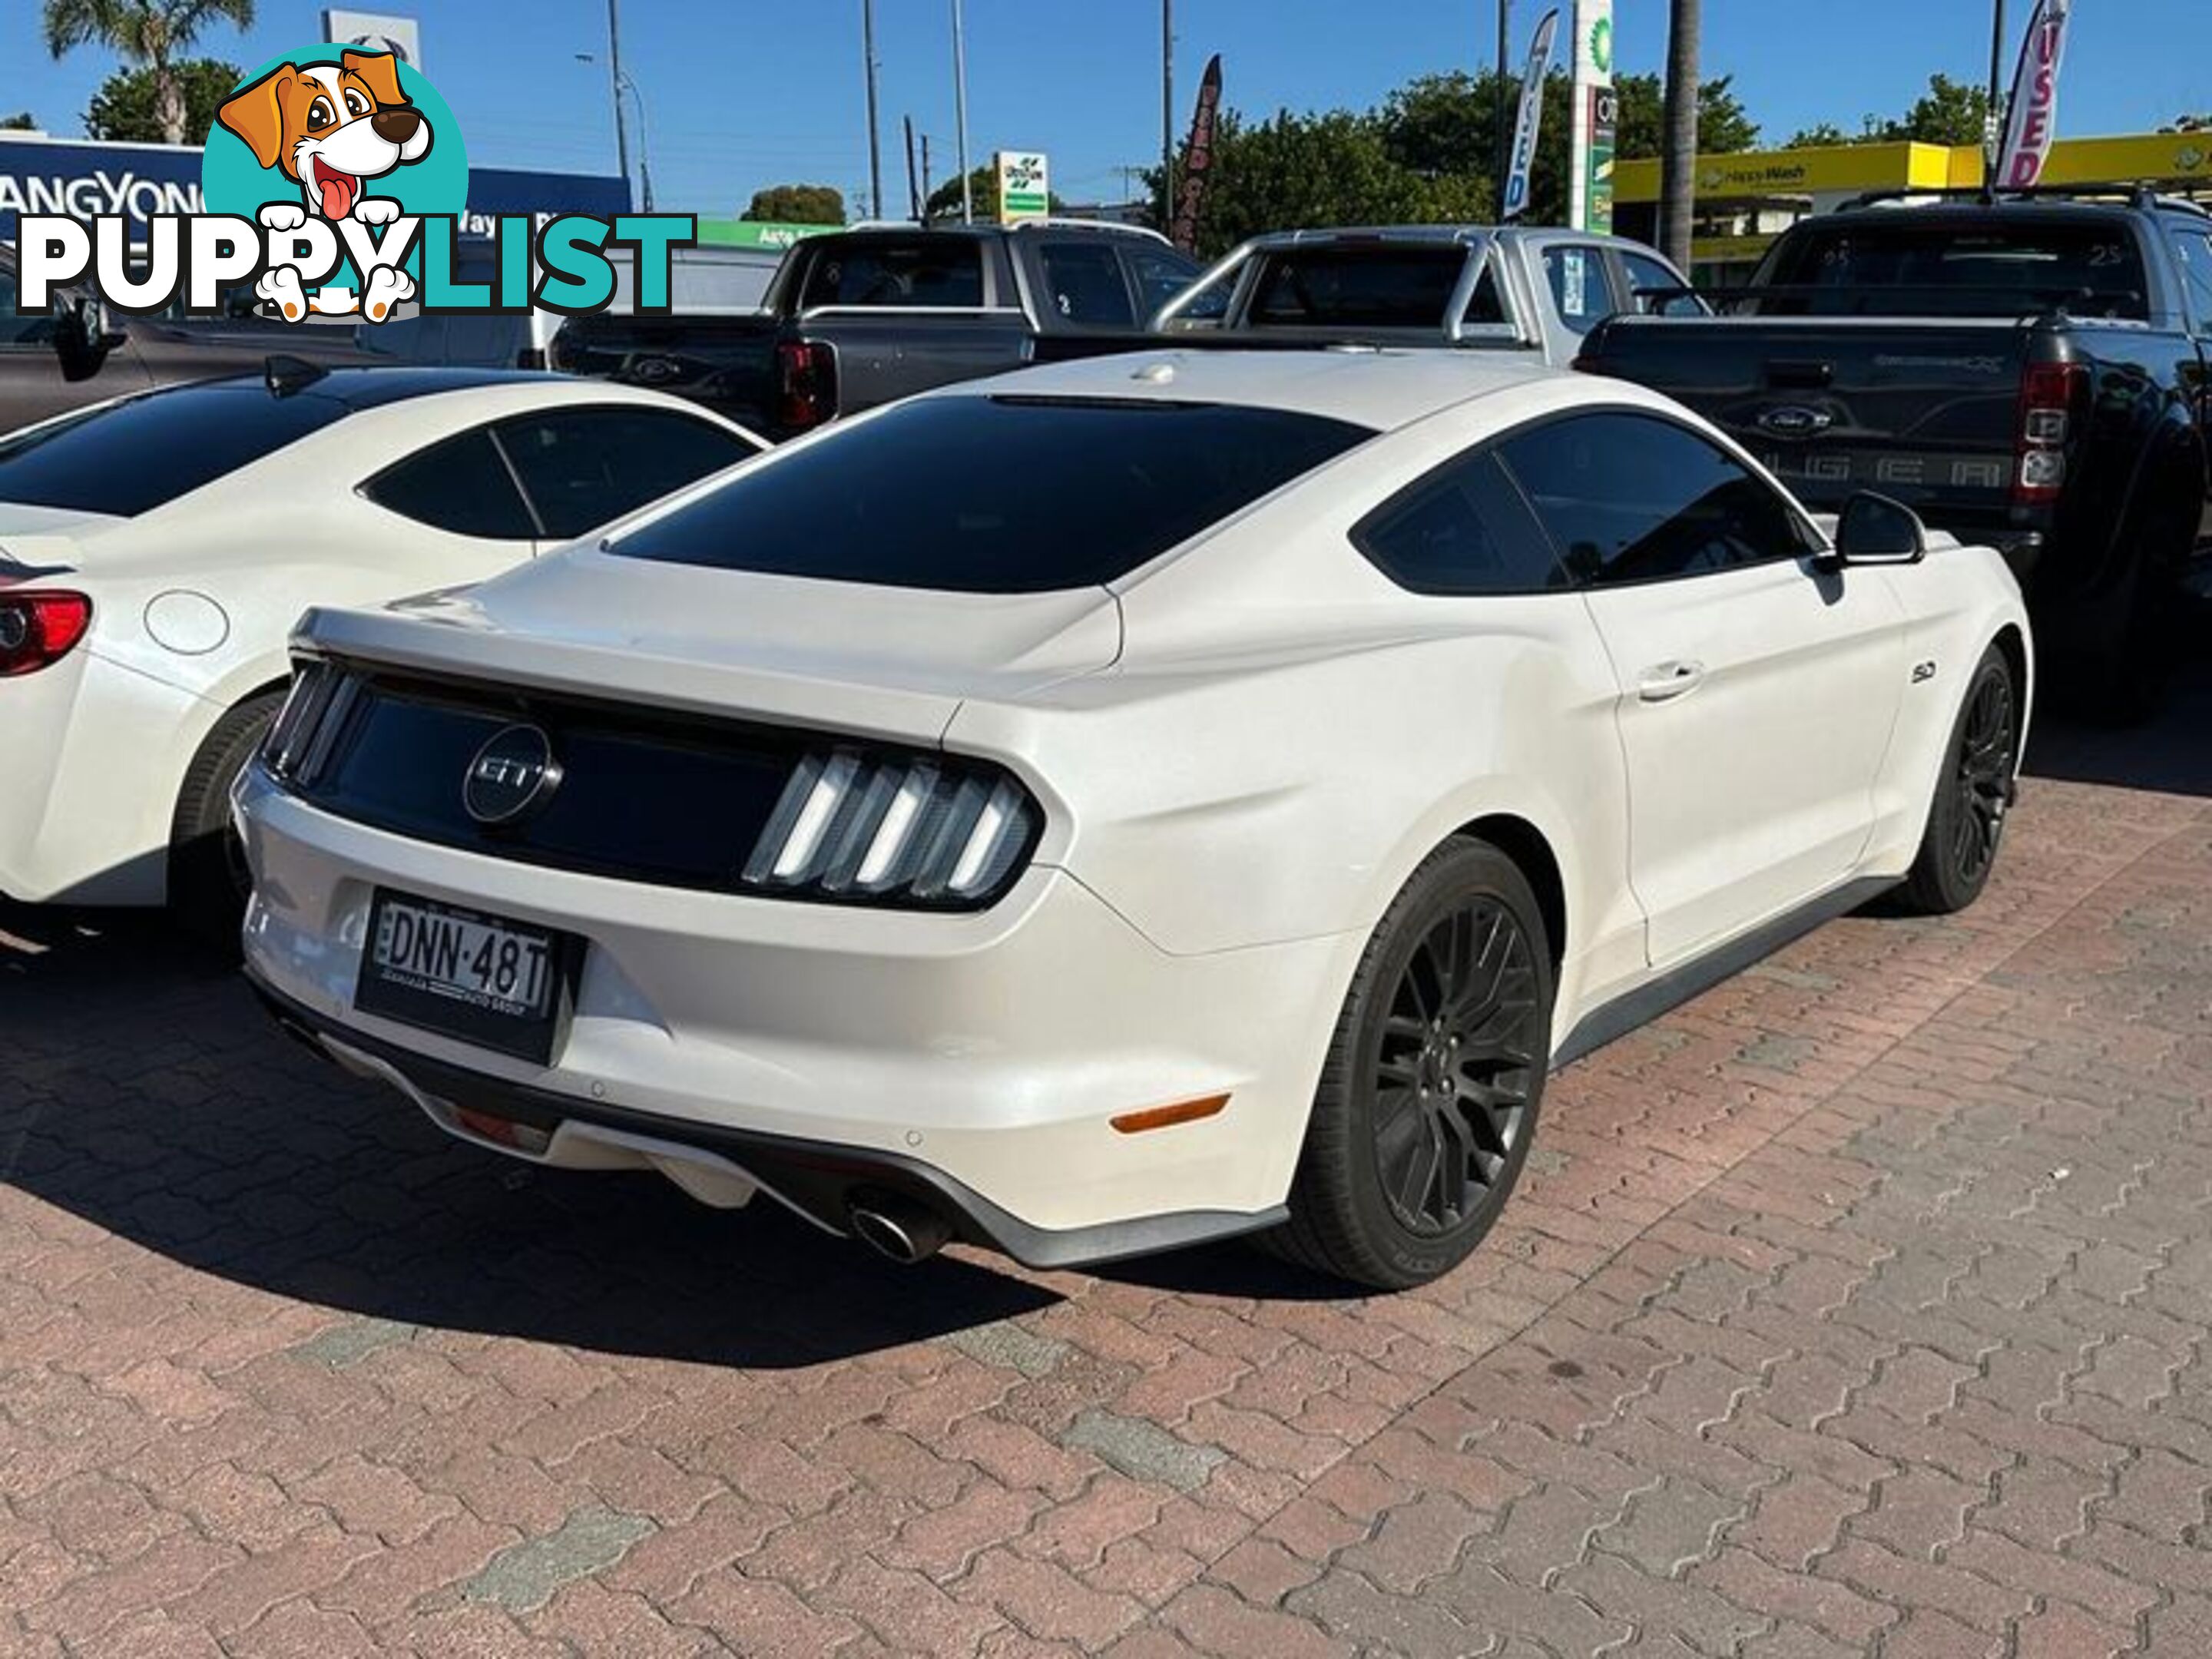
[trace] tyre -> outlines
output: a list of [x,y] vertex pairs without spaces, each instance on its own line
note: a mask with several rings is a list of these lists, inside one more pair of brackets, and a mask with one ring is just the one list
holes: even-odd
[[285,693],[278,691],[252,696],[224,714],[207,738],[186,772],[173,817],[168,859],[168,896],[172,915],[190,934],[218,951],[234,953],[251,878],[229,818],[228,797],[234,781],[262,742],[282,707]]
[[1548,1064],[1554,973],[1542,911],[1519,867],[1492,845],[1462,837],[1447,843],[1416,870],[1375,930],[1360,961],[1333,1036],[1290,1198],[1290,1218],[1262,1241],[1276,1254],[1316,1270],[1381,1291],[1409,1288],[1437,1279],[1466,1259],[1493,1223],[1517,1179],[1536,1126]]
[[2020,737],[2019,696],[2010,665],[1994,645],[1984,653],[1971,679],[1947,750],[1922,842],[1902,895],[1908,908],[1923,915],[1947,915],[1963,909],[1979,897],[1994,867],[2006,817],[2014,795]]

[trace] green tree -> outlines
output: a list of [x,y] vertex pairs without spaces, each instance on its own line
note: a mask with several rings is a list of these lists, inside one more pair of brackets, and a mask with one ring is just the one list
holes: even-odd
[[[995,163],[974,167],[969,176],[974,218],[978,222],[995,221],[999,210],[999,192]],[[962,205],[960,180],[957,173],[933,191],[924,205],[925,216],[930,219],[958,218]],[[1048,203],[1048,212],[1058,214],[1066,204],[1056,192],[1050,192]],[[1156,179],[1152,188],[1156,198],[1158,187]]]
[[[95,139],[144,143],[166,142],[159,109],[159,91],[151,70],[125,70],[113,73],[94,94],[84,118],[87,134]],[[196,58],[174,64],[172,70],[184,94],[186,132],[203,135],[214,125],[218,109],[240,81],[243,73],[237,65],[212,58]]]
[[[1249,236],[1272,229],[1369,223],[1466,222],[1485,218],[1492,191],[1486,158],[1474,167],[1424,172],[1393,154],[1381,118],[1344,111],[1304,116],[1281,110],[1264,123],[1249,124],[1235,112],[1224,110],[1215,132],[1213,166],[1200,215],[1199,253],[1210,258]],[[1156,200],[1160,183],[1156,169],[1146,175],[1149,192]]]
[[38,131],[38,124],[33,114],[26,111],[13,113],[0,118],[0,131]]
[[[1467,198],[1471,183],[1480,183],[1469,218],[1486,221],[1496,213],[1494,167],[1499,79],[1492,70],[1474,76],[1461,73],[1419,76],[1391,94],[1376,118],[1391,158],[1431,180],[1453,179],[1455,198]],[[1572,89],[1570,76],[1561,70],[1548,76],[1526,220],[1532,224],[1564,224],[1567,216],[1571,146]],[[1663,129],[1663,88],[1656,75],[1624,75],[1616,79],[1616,154],[1623,160],[1657,156]],[[1753,149],[1760,131],[1734,90],[1732,76],[1704,82],[1699,94],[1698,143],[1703,154],[1727,154]],[[1509,121],[1518,108],[1520,82],[1516,76],[1504,87]]]
[[756,191],[741,217],[744,221],[832,225],[846,223],[846,207],[841,191],[824,185],[793,184],[769,187]]
[[1832,122],[1822,122],[1801,130],[1786,140],[1784,147],[1789,149],[1849,145],[1864,142],[1863,137],[1849,133]]
[[252,27],[255,15],[254,0],[45,0],[42,30],[51,56],[58,60],[76,47],[94,44],[117,53],[129,64],[143,68],[154,78],[155,118],[163,143],[186,143],[189,129],[185,91],[175,59],[211,21],[228,21],[242,30]]
[[1802,130],[1787,141],[1790,148],[1819,145],[1888,143],[1911,141],[1951,146],[1979,145],[1984,140],[1990,100],[1985,88],[1956,82],[1940,73],[1931,76],[1928,90],[1899,118],[1886,119],[1871,114],[1863,118],[1859,132],[1848,133],[1832,123],[1821,123]]

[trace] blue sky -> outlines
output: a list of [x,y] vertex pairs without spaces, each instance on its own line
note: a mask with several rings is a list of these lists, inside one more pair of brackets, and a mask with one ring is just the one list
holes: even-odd
[[[858,0],[621,0],[625,64],[645,91],[659,206],[735,212],[757,185],[781,181],[830,182],[853,196],[867,178]],[[1159,149],[1159,6],[1152,0],[968,0],[970,159],[1003,145],[1048,150],[1055,190],[1073,200],[1119,196],[1118,167],[1146,163]],[[1706,72],[1733,74],[1754,116],[1776,139],[1807,123],[1902,110],[1936,70],[1977,81],[1987,73],[1988,0],[1706,0]],[[1479,65],[1493,51],[1495,0],[1176,0],[1178,128],[1207,53],[1224,52],[1227,100],[1247,112],[1369,105],[1413,74]],[[360,0],[356,9],[414,12],[422,19],[424,68],[460,114],[472,157],[493,165],[611,172],[614,144],[604,73],[573,56],[605,49],[604,0],[422,0],[379,6]],[[2075,134],[2143,131],[2212,101],[2203,23],[2208,0],[2080,0],[2062,107],[2063,130]],[[902,114],[936,140],[938,177],[950,176],[953,145],[949,0],[877,0],[886,194],[902,200]],[[0,113],[27,106],[53,133],[78,137],[87,97],[112,64],[90,49],[52,64],[38,37],[39,0],[0,0]],[[319,5],[264,0],[249,37],[219,27],[200,49],[250,64],[321,37]],[[1659,70],[1665,46],[1664,0],[1616,0],[1621,69]],[[1522,0],[1513,7],[1517,55],[1542,6]],[[2010,0],[2013,27],[2023,25],[2031,0]]]

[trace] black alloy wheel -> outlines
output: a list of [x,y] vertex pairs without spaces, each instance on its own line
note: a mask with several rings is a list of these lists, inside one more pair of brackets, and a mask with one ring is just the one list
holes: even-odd
[[1994,644],[1984,653],[1969,683],[1936,786],[1921,846],[1904,890],[1905,906],[1922,914],[1945,915],[1961,910],[1978,898],[1992,873],[2015,793],[2021,738],[2020,696],[2010,663]]
[[1422,1238],[1443,1237],[1483,1211],[1498,1194],[1502,1174],[1529,1115],[1533,1080],[1544,1051],[1534,963],[1528,936],[1504,904],[1487,897],[1470,900],[1439,919],[1419,940],[1397,982],[1389,1013],[1376,1030],[1372,1130],[1377,1173],[1393,1214],[1407,1231]]
[[1260,1241],[1278,1255],[1374,1290],[1400,1290],[1436,1280],[1468,1256],[1493,1223],[1516,1182],[1535,1131],[1548,1066],[1554,963],[1545,915],[1522,868],[1495,845],[1462,836],[1443,843],[1407,879],[1370,935],[1351,981],[1324,1063],[1290,1197],[1290,1218]]

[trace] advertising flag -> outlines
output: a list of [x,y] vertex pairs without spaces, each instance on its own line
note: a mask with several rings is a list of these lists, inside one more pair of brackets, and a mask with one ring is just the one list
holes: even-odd
[[1221,60],[1218,52],[1210,58],[1202,78],[1184,160],[1184,166],[1170,235],[1174,246],[1187,253],[1194,252],[1199,217],[1212,161],[1216,121],[1222,86]]
[[2009,104],[2009,112],[1995,179],[2000,187],[2018,189],[2033,186],[2039,181],[2056,134],[2057,88],[2072,0],[2039,0],[2024,42]]
[[1530,181],[1540,129],[1544,88],[1559,17],[1557,7],[1543,16],[1534,33],[1524,76],[1504,198],[1504,216],[1508,222],[1517,218],[1526,210],[1529,197]]

